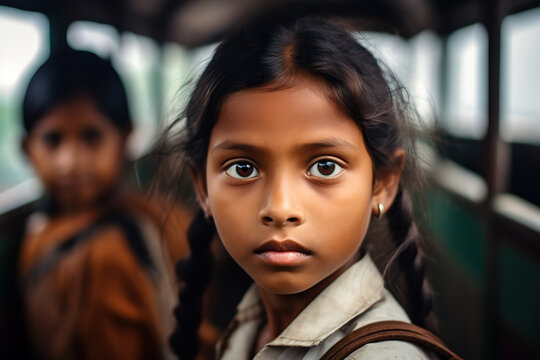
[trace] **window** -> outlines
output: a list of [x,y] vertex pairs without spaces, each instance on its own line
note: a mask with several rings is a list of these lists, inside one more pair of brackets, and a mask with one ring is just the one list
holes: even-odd
[[443,125],[450,134],[461,138],[478,139],[484,137],[487,127],[487,33],[482,25],[474,24],[455,31],[448,38],[447,58],[448,62],[446,85],[446,96],[444,109],[442,109]]
[[71,24],[68,29],[67,36],[68,44],[74,49],[90,51],[95,53],[103,58],[110,58],[114,53],[118,51],[119,43],[119,35],[115,28],[109,25],[82,21],[78,21]]
[[430,31],[424,31],[408,41],[411,48],[410,70],[408,74],[407,85],[411,93],[415,100],[417,111],[426,124],[432,125],[437,117],[440,110],[440,81],[441,53],[442,48],[440,39],[437,35]]
[[189,71],[191,63],[191,59],[188,52],[180,45],[173,43],[168,43],[163,45],[163,63],[162,68],[163,90],[162,120],[168,123],[175,119],[183,109],[186,104],[187,99],[189,95],[190,89],[187,85],[189,80]]
[[32,177],[32,173],[20,149],[20,142],[22,134],[22,119],[21,114],[22,98],[24,94],[25,88],[30,76],[49,54],[49,24],[47,18],[39,13],[29,12],[0,6],[0,34],[10,34],[10,36],[0,36],[0,192],[5,190]]
[[381,61],[383,65],[387,66],[407,89],[423,122],[427,124],[433,124],[438,106],[439,71],[441,50],[440,39],[431,32],[427,31],[419,34],[407,41],[397,36],[383,33],[368,32],[357,34],[357,39]]
[[401,81],[405,82],[410,69],[411,50],[405,40],[397,36],[384,33],[369,32],[358,33],[357,38],[361,44],[367,48],[383,65],[388,67],[398,78]]
[[193,50],[188,50],[178,44],[172,43],[168,43],[163,45],[163,62],[162,67],[163,89],[163,109],[162,116],[164,121],[169,122],[176,118],[185,106],[195,82],[200,74],[204,69],[218,44],[207,45]]
[[506,17],[502,25],[501,39],[502,53],[501,65],[502,69],[501,80],[501,135],[504,140],[515,142],[526,142],[540,145],[540,71],[538,67],[540,59],[540,8]]
[[502,50],[501,67],[501,125],[500,129],[502,139],[510,143],[510,164],[508,180],[508,191],[540,207],[540,193],[537,188],[540,181],[540,168],[538,160],[540,155],[540,71],[537,66],[540,58],[540,7],[532,10],[508,16],[504,19],[501,30],[501,46]]

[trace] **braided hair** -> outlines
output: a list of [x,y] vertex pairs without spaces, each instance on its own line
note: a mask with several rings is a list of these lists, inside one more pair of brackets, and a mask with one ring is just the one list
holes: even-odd
[[201,321],[202,305],[202,300],[203,294],[211,278],[213,266],[212,255],[210,249],[210,243],[214,234],[214,227],[205,216],[203,211],[199,210],[195,216],[188,230],[188,240],[191,251],[189,258],[178,263],[176,267],[177,276],[184,281],[184,286],[179,292],[179,299],[181,306],[176,307],[174,314],[178,324],[177,328],[170,338],[170,343],[173,350],[181,359],[191,359],[196,356],[198,349],[198,343],[197,330]]
[[[425,276],[425,265],[424,256],[418,243],[421,240],[419,231],[413,217],[412,200],[410,195],[407,190],[401,189],[398,192],[393,205],[387,213],[390,232],[396,248],[388,266],[394,263],[399,268],[401,273],[404,277],[408,288],[404,292],[399,294],[403,305],[406,309],[413,323],[435,332],[437,327],[431,313],[432,297],[432,292],[429,284]],[[390,287],[395,289],[395,292],[400,290],[395,285]]]
[[[184,156],[181,160],[204,176],[210,135],[219,115],[221,106],[229,94],[242,90],[258,88],[266,85],[287,86],[300,76],[316,80],[326,88],[330,97],[359,127],[372,160],[374,180],[388,172],[399,173],[403,164],[397,162],[394,155],[397,150],[404,150],[406,155],[398,193],[386,216],[394,254],[386,265],[387,269],[397,265],[405,276],[405,289],[397,289],[405,294],[404,305],[414,323],[427,327],[426,317],[430,311],[430,294],[425,280],[422,253],[419,249],[420,237],[413,216],[411,196],[422,182],[416,156],[413,123],[416,113],[412,110],[405,91],[388,71],[384,71],[373,55],[348,32],[327,22],[309,18],[290,20],[260,21],[241,28],[218,46],[211,60],[197,81],[185,110],[169,128],[181,129],[176,137],[168,135],[171,152]],[[180,294],[180,307],[174,312],[179,324],[171,339],[172,347],[182,360],[191,359],[196,355],[196,331],[200,321],[200,306],[202,294],[208,281],[210,262],[209,252],[210,240],[214,233],[214,227],[205,220],[200,210],[189,231],[189,242],[193,252],[186,266],[178,268],[186,283]]]

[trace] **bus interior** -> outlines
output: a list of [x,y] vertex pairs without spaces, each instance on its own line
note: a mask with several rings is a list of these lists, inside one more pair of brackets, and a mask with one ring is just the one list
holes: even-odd
[[27,212],[41,193],[41,189],[20,151],[20,104],[24,88],[32,71],[44,60],[53,48],[65,45],[94,52],[111,60],[126,83],[136,129],[129,149],[134,160],[147,153],[162,127],[181,109],[187,95],[181,86],[199,72],[223,36],[247,19],[295,14],[339,17],[362,29],[358,37],[375,48],[375,54],[387,64],[410,90],[422,119],[435,135],[419,143],[428,176],[426,202],[434,248],[428,271],[435,294],[434,310],[439,320],[441,337],[457,353],[468,359],[540,359],[540,132],[540,0],[389,0],[376,2],[363,0],[228,0],[127,0],[123,1],[57,0],[0,0],[0,262],[14,222]]

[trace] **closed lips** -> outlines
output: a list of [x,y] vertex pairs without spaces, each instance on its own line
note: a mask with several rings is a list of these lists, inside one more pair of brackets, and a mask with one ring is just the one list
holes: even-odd
[[271,240],[266,242],[261,246],[254,251],[255,254],[261,254],[265,252],[272,252],[270,251],[279,252],[299,252],[303,253],[307,255],[311,255],[313,251],[311,251],[300,244],[292,240],[276,241],[278,240]]

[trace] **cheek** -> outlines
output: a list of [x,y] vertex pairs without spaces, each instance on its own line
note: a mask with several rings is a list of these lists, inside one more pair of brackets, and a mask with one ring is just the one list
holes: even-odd
[[318,238],[320,242],[331,240],[332,246],[336,246],[335,251],[351,249],[360,245],[366,233],[371,217],[371,187],[369,182],[362,183],[356,182],[351,185],[347,184],[341,188],[337,189],[332,189],[324,193],[320,193],[311,197],[316,201],[311,201],[309,205],[311,218],[316,222],[319,234]]
[[95,152],[94,157],[93,165],[98,174],[99,178],[103,181],[109,182],[117,178],[121,174],[125,157],[124,154],[124,149],[121,142],[118,140],[113,141],[108,141]]
[[245,252],[246,249],[250,248],[251,241],[249,234],[253,234],[253,232],[246,228],[246,221],[239,221],[239,217],[233,215],[238,209],[232,206],[227,213],[214,215],[214,221],[219,239],[228,253],[236,262],[242,266],[246,257],[250,255]]
[[258,207],[257,209],[258,197],[252,186],[229,186],[224,179],[225,175],[207,170],[207,186],[210,210],[215,223],[218,234],[223,244],[232,257],[238,261],[241,253],[251,245],[251,243],[256,237],[259,224],[257,220]]
[[55,157],[54,153],[50,151],[45,147],[38,144],[33,144],[28,147],[28,159],[38,176],[45,182],[54,174],[54,166],[52,165],[55,161]]
[[97,164],[97,168],[99,168],[100,176],[105,179],[114,178],[119,174],[122,167],[122,157],[114,153],[110,154],[111,155],[101,157]]
[[336,223],[340,225],[333,229],[336,240],[335,244],[336,246],[336,251],[341,250],[347,252],[357,250],[363,241],[369,226],[371,209],[365,204],[362,206],[349,206],[346,211],[342,212],[336,222]]
[[217,229],[224,244],[228,247],[227,243],[231,242],[233,246],[237,242],[230,239],[240,239],[253,230],[252,227],[257,226],[257,220],[255,215],[257,212],[253,205],[256,203],[255,197],[247,195],[246,192],[239,189],[223,189],[215,188],[213,192],[209,192],[209,197],[211,206],[211,210]]

